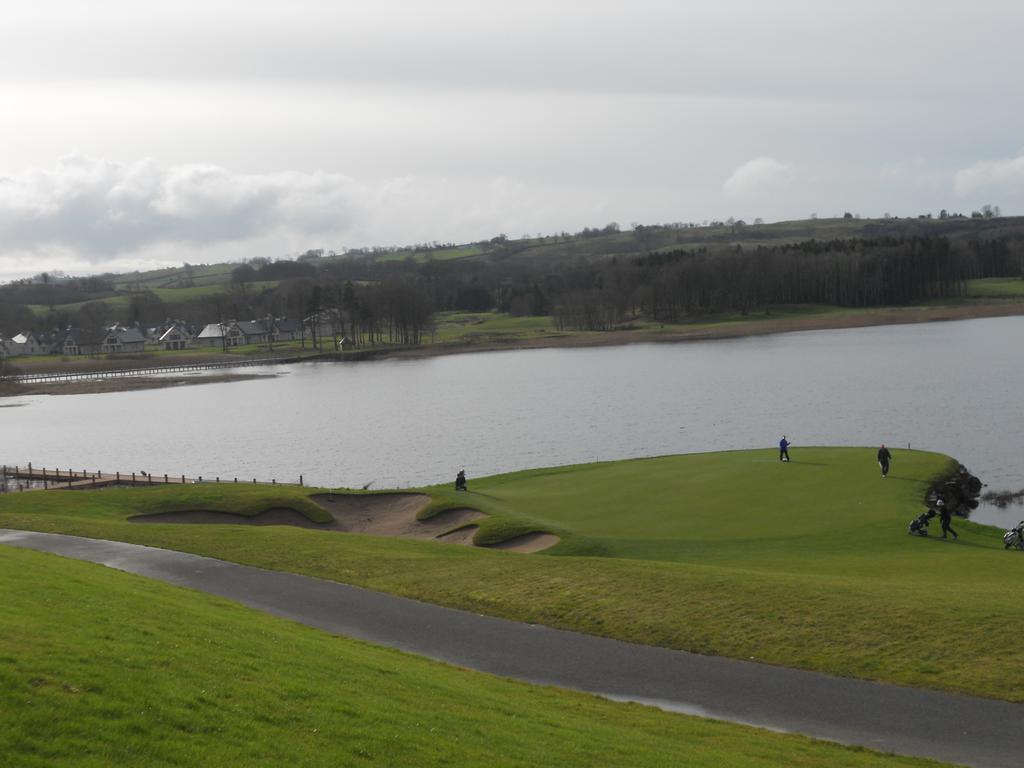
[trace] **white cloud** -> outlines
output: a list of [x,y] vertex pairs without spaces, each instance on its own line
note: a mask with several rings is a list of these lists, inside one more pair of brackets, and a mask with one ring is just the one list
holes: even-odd
[[753,159],[737,167],[732,174],[723,184],[724,193],[733,197],[747,197],[759,195],[788,185],[794,177],[794,170],[792,166],[781,162],[771,157],[763,156]]
[[279,232],[311,236],[344,231],[362,216],[368,192],[346,175],[321,172],[298,173],[238,174],[218,166],[194,164],[164,167],[149,159],[126,164],[73,153],[61,159],[53,169],[34,169],[20,175],[0,177],[0,250],[9,253],[51,253],[67,249],[93,261],[102,261],[165,242],[198,246],[247,240]]
[[954,188],[959,195],[967,195],[982,191],[990,191],[1017,193],[1024,192],[1024,152],[1016,157],[991,161],[982,161],[956,172],[954,178]]
[[[151,159],[121,162],[75,153],[60,159],[53,167],[0,177],[0,281],[54,269],[74,274],[151,268],[175,264],[234,261],[253,256],[280,257],[319,247],[334,249],[372,245],[399,245],[437,240],[465,242],[491,237],[502,231],[514,236],[604,223],[604,214],[595,219],[594,200],[605,192],[586,186],[563,189],[539,189],[522,179],[501,175],[465,178],[407,174],[363,183],[339,172],[292,171],[240,174],[220,166],[199,164],[162,165]],[[576,208],[565,206],[564,199],[576,200]]]

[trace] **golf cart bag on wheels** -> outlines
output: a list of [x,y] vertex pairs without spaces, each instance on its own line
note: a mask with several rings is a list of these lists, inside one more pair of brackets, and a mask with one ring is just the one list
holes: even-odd
[[1014,548],[1020,550],[1024,550],[1024,521],[1021,521],[1018,525],[1008,530],[1004,535],[1003,540],[1005,549]]
[[908,528],[908,534],[923,536],[928,536],[928,528],[930,520],[936,515],[935,510],[929,509],[911,521]]

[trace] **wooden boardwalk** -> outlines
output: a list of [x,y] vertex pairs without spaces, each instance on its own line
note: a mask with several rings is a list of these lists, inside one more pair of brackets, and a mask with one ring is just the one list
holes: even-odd
[[[191,478],[184,475],[157,474],[144,472],[106,473],[99,471],[35,467],[30,464],[24,466],[13,466],[3,465],[0,469],[0,480],[5,488],[13,481],[17,491],[53,489],[88,489],[115,486],[127,486],[131,487],[165,485],[179,485],[201,483],[214,483],[278,485],[277,480],[261,481],[235,478]],[[304,478],[300,475],[297,485],[304,486]],[[27,484],[22,486],[19,481],[23,481]]]
[[208,362],[162,366],[74,372],[54,372],[21,374],[7,377],[7,381],[19,383],[65,382],[94,379],[147,376],[151,375],[186,372],[294,363],[310,359],[310,356],[303,357],[293,356],[282,356],[234,361]]

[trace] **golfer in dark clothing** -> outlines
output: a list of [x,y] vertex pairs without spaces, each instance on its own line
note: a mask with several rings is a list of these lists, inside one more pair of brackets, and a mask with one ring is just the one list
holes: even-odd
[[892,458],[891,454],[883,443],[877,453],[877,459],[880,466],[883,478],[887,476]]
[[790,444],[785,435],[783,435],[779,443],[779,455],[780,461],[789,461],[788,446]]
[[947,532],[952,534],[954,539],[958,539],[958,535],[951,526],[952,511],[945,505],[940,505],[939,511],[941,526],[943,532],[941,538],[947,538]]

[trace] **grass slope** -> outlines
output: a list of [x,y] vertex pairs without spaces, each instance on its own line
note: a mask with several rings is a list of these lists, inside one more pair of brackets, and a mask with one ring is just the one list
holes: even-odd
[[[464,609],[649,644],[1024,702],[1024,605],[1007,595],[1024,577],[1024,558],[1002,550],[999,530],[957,522],[962,538],[957,543],[908,537],[905,525],[919,510],[928,481],[951,463],[947,457],[925,452],[896,451],[891,477],[880,479],[871,448],[799,449],[790,464],[779,464],[772,450],[690,455],[530,471],[470,481],[471,492],[457,495],[446,486],[426,489],[434,497],[433,510],[470,505],[491,514],[478,535],[493,540],[528,530],[553,530],[564,538],[549,556],[527,556],[445,545],[282,528],[215,526],[134,525],[124,521],[131,514],[186,504],[178,488],[18,494],[0,498],[0,526],[56,531],[145,543],[351,583]],[[285,504],[253,495],[239,505],[255,509]],[[221,486],[215,493],[235,494],[236,486]]]
[[968,296],[972,298],[990,299],[995,298],[1004,298],[1019,299],[1024,297],[1024,279],[1017,277],[1009,277],[1005,278],[989,278],[968,281]]
[[922,766],[936,763],[887,756],[795,737],[664,713],[647,707],[611,703],[595,697],[505,681],[322,633],[221,600],[96,566],[0,546],[0,751],[9,768],[54,766],[423,765],[685,765],[697,767],[738,766]]

